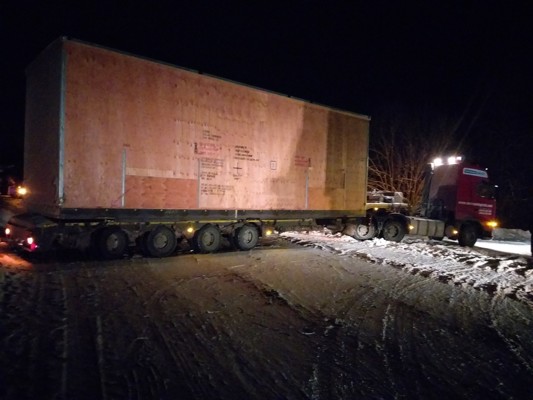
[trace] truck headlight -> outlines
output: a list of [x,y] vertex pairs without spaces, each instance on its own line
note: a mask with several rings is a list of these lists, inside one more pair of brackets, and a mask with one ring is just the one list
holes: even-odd
[[494,228],[498,227],[499,224],[498,223],[496,220],[493,220],[486,222],[486,225],[490,228],[494,229]]

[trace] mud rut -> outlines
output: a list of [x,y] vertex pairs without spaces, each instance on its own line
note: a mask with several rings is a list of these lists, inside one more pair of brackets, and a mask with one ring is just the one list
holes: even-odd
[[186,255],[160,260],[136,259],[109,263],[81,262],[36,264],[26,270],[4,265],[3,294],[1,305],[3,393],[0,399],[156,399],[358,399],[527,398],[533,377],[533,311],[525,305],[509,299],[497,299],[469,288],[460,288],[401,272],[389,266],[378,265],[321,250],[285,245],[244,252],[209,255]]

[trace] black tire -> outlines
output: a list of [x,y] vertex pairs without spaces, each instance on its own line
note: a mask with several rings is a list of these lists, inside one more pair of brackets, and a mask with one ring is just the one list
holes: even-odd
[[404,225],[402,222],[395,220],[386,221],[383,227],[382,235],[384,239],[389,241],[396,242],[400,242],[406,234],[406,230]]
[[177,246],[177,240],[176,236],[172,230],[165,226],[159,226],[144,234],[142,238],[143,245],[142,247],[145,254],[151,257],[159,257],[157,258],[167,257],[173,254]]
[[192,245],[193,249],[197,252],[204,253],[209,253],[216,252],[220,247],[222,238],[220,231],[215,225],[207,224],[195,233],[192,239]]
[[109,228],[104,228],[96,233],[96,248],[100,257],[104,259],[117,259],[123,257],[124,254],[128,246],[128,239],[126,233],[121,229],[117,227],[107,227]]
[[471,224],[466,224],[460,227],[458,237],[458,241],[460,246],[470,247],[474,246],[476,242],[478,237],[477,230],[475,226]]
[[259,233],[257,227],[251,224],[246,224],[236,230],[233,239],[234,245],[237,249],[242,250],[249,250],[255,247],[259,240]]
[[363,223],[357,224],[355,225],[353,234],[353,238],[357,239],[358,240],[368,240],[374,238],[376,235],[376,227],[373,222],[369,222],[368,224]]

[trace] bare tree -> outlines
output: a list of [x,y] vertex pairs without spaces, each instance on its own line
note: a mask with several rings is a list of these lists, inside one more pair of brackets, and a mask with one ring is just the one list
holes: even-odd
[[445,154],[458,153],[460,149],[454,148],[455,136],[454,138],[452,121],[436,115],[426,107],[415,110],[403,110],[398,106],[374,117],[371,132],[368,185],[370,190],[379,190],[403,192],[413,211],[419,210],[422,195],[424,176],[428,163],[436,156]]

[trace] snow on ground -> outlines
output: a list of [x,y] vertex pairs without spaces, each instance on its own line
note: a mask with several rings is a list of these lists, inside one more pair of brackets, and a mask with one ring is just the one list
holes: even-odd
[[527,256],[531,256],[531,246],[530,248],[531,234],[527,231],[516,229],[507,229],[499,228],[494,230],[492,240],[478,240],[475,246],[505,253],[515,254]]
[[296,243],[306,246],[310,246],[349,256],[364,258],[372,262],[391,266],[453,285],[468,286],[484,291],[494,296],[510,297],[528,304],[533,307],[533,262],[530,256],[530,239],[526,235],[521,242],[506,240],[500,231],[499,240],[489,240],[479,241],[477,248],[464,248],[451,241],[436,241],[414,236],[405,238],[399,243],[388,242],[383,239],[375,239],[367,241],[358,241],[350,237],[332,233],[326,230],[322,232],[284,232],[282,236]]
[[477,240],[476,247],[492,250],[504,253],[514,254],[518,255],[529,256],[531,255],[531,249],[529,243],[517,242],[511,242],[503,240]]

